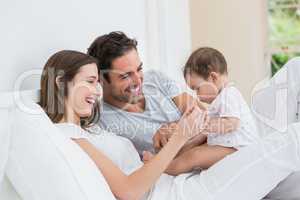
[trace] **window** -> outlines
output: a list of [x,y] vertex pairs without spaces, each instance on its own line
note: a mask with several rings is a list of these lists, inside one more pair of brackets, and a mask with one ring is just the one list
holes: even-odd
[[271,59],[271,70],[273,75],[290,59],[296,56],[300,56],[300,0],[268,0],[268,10],[269,32],[269,55]]

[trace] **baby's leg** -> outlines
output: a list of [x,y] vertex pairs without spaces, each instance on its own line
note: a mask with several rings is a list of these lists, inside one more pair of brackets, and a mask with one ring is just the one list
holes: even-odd
[[168,174],[173,175],[177,175],[188,172],[192,171],[194,169],[206,169],[213,165],[215,163],[224,158],[225,156],[230,154],[236,151],[236,149],[227,147],[217,146],[208,146],[207,144],[203,144],[203,145],[195,147],[183,153],[177,157],[171,162],[169,166],[165,172]]

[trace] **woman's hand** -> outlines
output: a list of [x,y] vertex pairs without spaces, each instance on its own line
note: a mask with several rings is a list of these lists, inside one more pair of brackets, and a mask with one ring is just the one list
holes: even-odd
[[153,141],[153,145],[156,152],[158,152],[160,151],[162,147],[166,145],[169,139],[172,135],[176,129],[177,127],[177,122],[170,122],[172,123],[163,124],[160,128],[155,134],[152,139]]
[[209,119],[206,112],[201,110],[199,107],[195,106],[187,110],[183,115],[177,124],[177,132],[172,135],[181,137],[187,141],[197,135],[201,133],[206,127],[208,123]]

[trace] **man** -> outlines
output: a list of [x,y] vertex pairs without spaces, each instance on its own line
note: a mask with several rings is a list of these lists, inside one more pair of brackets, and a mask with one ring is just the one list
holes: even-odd
[[[143,73],[143,64],[138,54],[137,47],[137,41],[129,38],[123,32],[113,32],[99,37],[91,44],[87,53],[95,57],[99,60],[100,71],[102,75],[103,93],[103,99],[100,123],[102,128],[129,138],[134,144],[140,154],[144,151],[157,151],[167,143],[168,136],[170,135],[174,126],[186,109],[196,105],[196,100],[185,92],[181,91],[180,87],[174,82],[161,73],[153,71]],[[203,143],[207,137],[200,135],[189,143],[186,147]]]

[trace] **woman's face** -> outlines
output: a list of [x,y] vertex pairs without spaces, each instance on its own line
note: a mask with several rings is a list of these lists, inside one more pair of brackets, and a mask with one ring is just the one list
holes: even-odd
[[99,82],[98,76],[98,72],[96,64],[88,64],[81,67],[71,82],[68,83],[68,95],[65,102],[66,106],[67,112],[71,112],[80,118],[87,117],[91,116],[93,109],[94,105],[97,103],[99,98],[102,94],[102,88]]

